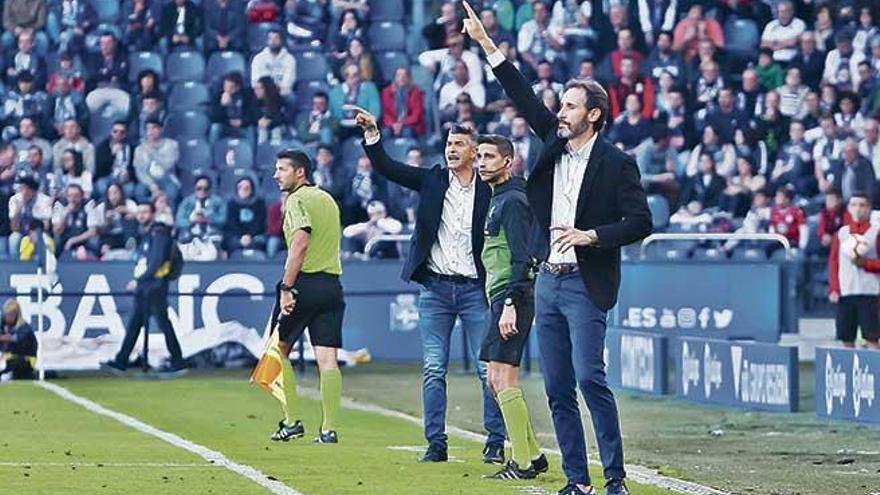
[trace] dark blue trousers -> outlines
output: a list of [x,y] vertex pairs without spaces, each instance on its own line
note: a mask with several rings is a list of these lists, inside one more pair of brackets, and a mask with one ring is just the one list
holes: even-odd
[[537,278],[535,294],[536,320],[535,324],[539,346],[541,367],[557,439],[563,458],[563,469],[570,482],[590,484],[586,444],[576,391],[579,386],[588,407],[595,431],[606,480],[625,477],[622,441],[617,408],[613,394],[606,382],[604,355],[604,342],[606,330],[606,313],[598,308],[590,298],[579,273],[554,275],[541,272]]

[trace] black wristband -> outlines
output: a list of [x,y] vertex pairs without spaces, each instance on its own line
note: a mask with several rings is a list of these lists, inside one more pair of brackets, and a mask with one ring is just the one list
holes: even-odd
[[287,285],[282,282],[282,283],[279,284],[279,290],[289,292],[295,295],[298,295],[298,291],[291,285]]

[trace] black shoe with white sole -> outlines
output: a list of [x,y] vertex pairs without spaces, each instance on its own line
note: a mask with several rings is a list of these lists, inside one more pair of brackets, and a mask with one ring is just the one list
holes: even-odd
[[338,434],[332,430],[327,432],[320,432],[318,437],[314,438],[314,443],[334,444],[338,443]]
[[629,495],[630,493],[627,488],[625,484],[623,479],[611,479],[606,482],[605,487],[605,495]]
[[537,473],[532,465],[531,465],[524,469],[519,467],[519,465],[512,459],[507,461],[503,469],[492,475],[486,478],[501,480],[510,480],[533,479],[537,476]]
[[587,491],[582,489],[575,483],[570,483],[563,488],[563,489],[559,491],[557,495],[599,495],[591,485]]
[[304,427],[299,419],[292,425],[288,426],[283,421],[279,421],[279,428],[270,437],[272,441],[282,441],[286,442],[290,440],[303,437],[305,432]]

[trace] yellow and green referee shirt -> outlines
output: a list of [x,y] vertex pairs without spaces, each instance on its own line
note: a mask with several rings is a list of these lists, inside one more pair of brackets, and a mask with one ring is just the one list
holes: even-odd
[[286,243],[289,249],[295,232],[301,229],[309,231],[311,235],[310,241],[301,270],[304,273],[326,273],[340,275],[342,271],[340,257],[340,246],[341,232],[340,213],[337,203],[329,193],[313,185],[306,185],[299,188],[289,195],[285,203],[284,210],[283,230]]

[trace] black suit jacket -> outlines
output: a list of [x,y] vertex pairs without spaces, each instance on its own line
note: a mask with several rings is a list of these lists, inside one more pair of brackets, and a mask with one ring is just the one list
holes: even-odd
[[[195,38],[202,34],[202,10],[193,2],[188,0],[185,4],[184,27],[185,34],[190,38],[190,45],[195,44]],[[160,31],[163,37],[171,38],[175,34],[175,30],[177,18],[177,7],[175,3],[171,2],[163,7],[160,25]]]
[[[418,204],[416,208],[416,222],[411,242],[412,246],[402,272],[402,279],[406,281],[422,282],[427,272],[427,261],[432,247],[437,240],[446,192],[449,186],[449,169],[438,164],[430,168],[417,168],[391,159],[384,151],[381,140],[373,145],[364,144],[364,148],[373,165],[375,171],[389,180],[409,189],[419,192]],[[475,174],[474,180],[476,186],[472,222],[472,249],[474,262],[481,280],[485,280],[485,271],[481,258],[484,241],[484,227],[491,197],[490,187]]]
[[[634,159],[615,147],[600,134],[596,139],[580,189],[574,227],[584,231],[592,229],[598,234],[598,246],[576,247],[575,251],[582,278],[593,302],[606,312],[616,304],[620,281],[620,247],[642,239],[651,233],[652,224],[645,193],[640,181],[639,170]],[[533,93],[529,84],[510,62],[505,61],[493,71],[515,105],[544,144],[534,169],[527,182],[527,195],[536,218],[533,240],[533,254],[540,260],[546,260],[549,254],[549,240],[555,164],[566,151],[568,140],[556,136],[558,120]]]

